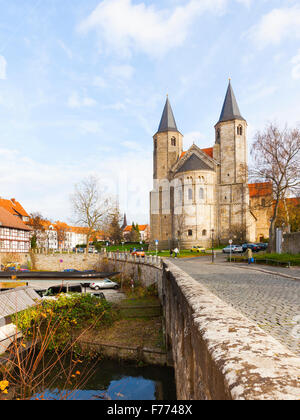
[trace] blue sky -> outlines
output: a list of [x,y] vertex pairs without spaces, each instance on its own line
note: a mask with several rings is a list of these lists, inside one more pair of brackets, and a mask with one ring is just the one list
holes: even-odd
[[171,101],[178,127],[185,136],[185,149],[195,141],[201,147],[213,146],[214,139],[214,125],[218,120],[230,76],[243,115],[249,123],[249,144],[256,129],[261,129],[269,120],[296,125],[300,119],[300,3],[292,0],[107,0],[7,0],[0,1],[0,196],[8,198],[15,197],[30,211],[41,211],[46,217],[71,221],[69,198],[74,184],[90,174],[97,174],[106,190],[120,196],[121,211],[127,211],[128,219],[141,223],[148,221],[149,192],[152,185],[152,137],[158,126],[167,92]]

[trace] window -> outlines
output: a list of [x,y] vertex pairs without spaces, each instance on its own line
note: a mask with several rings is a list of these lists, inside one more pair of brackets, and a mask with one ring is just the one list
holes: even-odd
[[193,231],[192,230],[188,230],[188,235],[189,237],[193,236]]
[[171,141],[171,145],[174,146],[176,146],[176,138],[174,137],[172,137]]
[[154,143],[154,148],[157,149],[157,141],[155,138]]
[[220,141],[221,135],[220,130],[219,128],[216,132],[216,140],[219,141]]
[[189,200],[193,200],[193,190],[190,188],[188,191],[188,198]]
[[204,190],[205,189],[201,188],[199,190],[199,198],[200,200],[204,200]]
[[207,231],[205,230],[202,231],[202,236],[207,236]]
[[265,207],[266,205],[266,200],[264,199],[262,199],[262,206]]
[[242,135],[243,133],[243,128],[240,124],[237,128],[237,133],[238,135]]

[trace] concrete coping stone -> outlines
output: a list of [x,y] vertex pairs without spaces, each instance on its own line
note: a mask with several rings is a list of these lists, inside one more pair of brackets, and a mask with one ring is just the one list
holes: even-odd
[[206,287],[199,283],[171,262],[164,262],[164,267],[170,271],[172,278],[180,289],[188,305],[191,309],[193,321],[202,339],[206,344],[209,353],[213,361],[224,376],[224,380],[234,400],[300,400],[300,359],[271,336],[266,333],[253,322],[209,291]]

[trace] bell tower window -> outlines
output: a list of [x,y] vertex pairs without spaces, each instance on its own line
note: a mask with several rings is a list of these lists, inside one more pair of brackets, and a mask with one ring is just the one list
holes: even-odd
[[237,128],[237,135],[243,135],[243,128],[240,124]]
[[217,129],[216,134],[216,141],[219,142],[220,142],[221,136],[221,134],[220,129]]
[[177,138],[173,137],[171,139],[171,144],[172,146],[176,146],[176,139]]

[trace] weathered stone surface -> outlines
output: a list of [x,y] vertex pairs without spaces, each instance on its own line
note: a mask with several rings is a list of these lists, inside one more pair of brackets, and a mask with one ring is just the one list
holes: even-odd
[[214,295],[202,285],[198,283],[172,263],[164,263],[163,288],[163,299],[169,348],[172,344],[172,349],[175,366],[178,398],[188,400],[209,399],[216,400],[223,399],[246,400],[291,400],[300,398],[300,359],[282,345],[237,311]]
[[299,254],[300,252],[300,232],[296,232],[298,233],[293,233],[284,235],[283,250],[283,252],[285,252],[293,254]]

